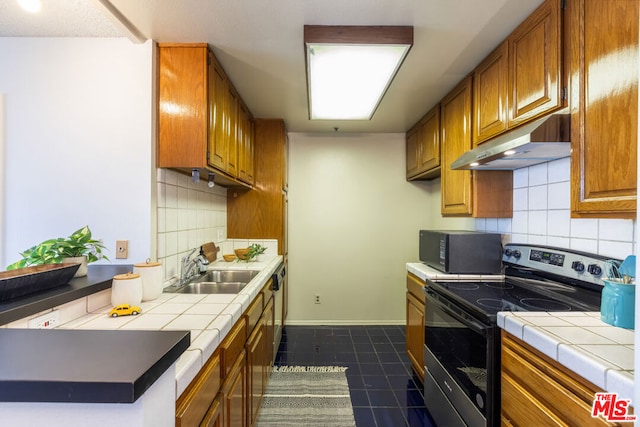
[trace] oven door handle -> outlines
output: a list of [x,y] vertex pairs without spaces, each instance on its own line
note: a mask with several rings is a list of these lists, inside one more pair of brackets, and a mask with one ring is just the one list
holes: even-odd
[[448,304],[442,301],[440,297],[436,293],[426,287],[424,290],[428,298],[447,314],[451,316],[475,332],[485,337],[487,336],[490,326],[481,323],[465,315],[457,310],[455,310]]

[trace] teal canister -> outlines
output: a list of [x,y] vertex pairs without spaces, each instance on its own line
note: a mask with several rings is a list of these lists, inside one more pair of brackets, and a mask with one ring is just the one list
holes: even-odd
[[603,279],[604,285],[601,300],[601,320],[606,323],[611,325],[628,329],[634,329],[635,313],[635,283],[624,283],[619,279]]

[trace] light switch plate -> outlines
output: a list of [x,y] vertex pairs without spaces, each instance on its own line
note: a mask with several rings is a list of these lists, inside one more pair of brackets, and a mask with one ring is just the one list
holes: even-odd
[[116,243],[116,258],[119,259],[124,259],[128,258],[128,240],[117,240]]

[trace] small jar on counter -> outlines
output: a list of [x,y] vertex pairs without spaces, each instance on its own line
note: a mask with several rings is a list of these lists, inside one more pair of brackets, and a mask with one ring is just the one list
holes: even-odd
[[134,264],[134,268],[133,272],[140,275],[142,280],[142,301],[148,301],[156,299],[162,294],[163,288],[163,283],[162,264],[158,262],[152,262],[148,259],[146,262]]
[[114,307],[121,304],[138,305],[142,302],[142,281],[140,275],[129,272],[131,273],[122,274],[114,276],[112,281],[111,298],[111,302]]

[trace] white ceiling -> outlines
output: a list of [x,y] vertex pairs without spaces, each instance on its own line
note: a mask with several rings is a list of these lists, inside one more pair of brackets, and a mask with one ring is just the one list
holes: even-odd
[[[209,42],[240,94],[256,117],[284,118],[290,132],[332,132],[335,126],[342,132],[404,132],[459,81],[544,0],[42,0],[43,10],[37,15],[28,14],[17,7],[17,0],[0,0],[0,37],[132,37],[108,9],[113,6],[145,37],[160,42]],[[321,25],[412,25],[414,29],[414,45],[371,121],[310,121],[308,117],[303,38],[304,24]]]

